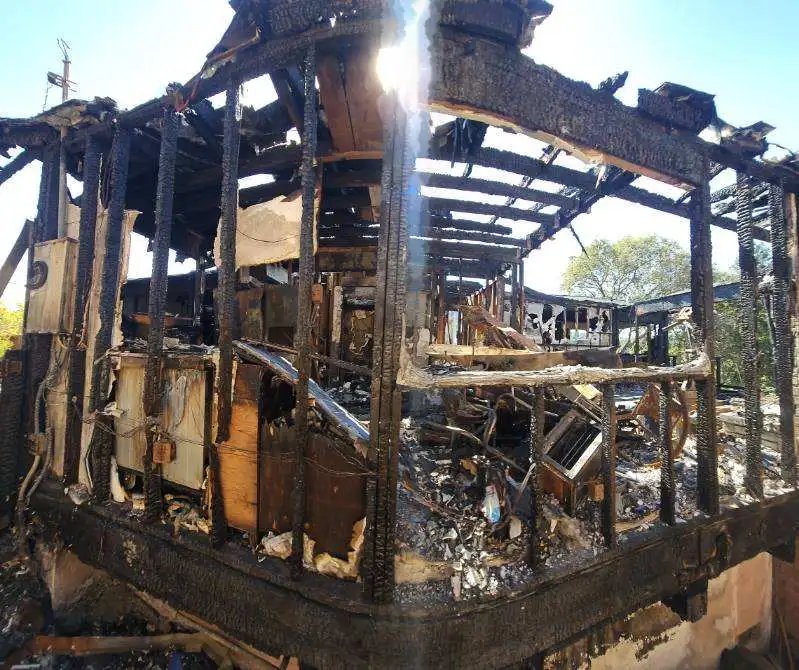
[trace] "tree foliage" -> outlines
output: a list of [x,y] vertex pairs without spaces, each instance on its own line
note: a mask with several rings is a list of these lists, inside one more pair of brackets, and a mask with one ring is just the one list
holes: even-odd
[[20,305],[14,309],[10,309],[0,304],[0,358],[4,355],[7,349],[10,348],[12,342],[11,338],[16,335],[20,335],[22,331],[23,317],[23,309]]
[[614,242],[598,238],[586,248],[587,254],[572,257],[563,278],[563,289],[569,294],[631,303],[636,301],[683,291],[690,290],[690,257],[689,252],[673,241],[657,235],[643,236],[627,236]]

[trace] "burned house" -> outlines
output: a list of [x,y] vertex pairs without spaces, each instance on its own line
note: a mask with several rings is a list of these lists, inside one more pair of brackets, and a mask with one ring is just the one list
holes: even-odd
[[[0,119],[0,151],[16,153],[0,172],[0,184],[33,159],[43,163],[38,216],[26,226],[7,266],[29,251],[23,346],[5,356],[0,401],[0,516],[14,525],[22,547],[48,542],[253,646],[318,667],[524,667],[645,607],[664,601],[682,621],[698,621],[707,610],[709,581],[764,552],[790,559],[799,522],[794,416],[798,170],[795,163],[763,161],[764,140],[745,128],[713,144],[697,135],[716,118],[713,96],[672,84],[640,91],[637,108],[614,99],[624,77],[611,78],[595,89],[533,62],[521,52],[553,7],[541,0],[433,0],[415,17],[396,15],[385,0],[236,0],[233,21],[194,79],[126,112],[107,99],[68,101],[30,119]],[[691,233],[691,304],[696,344],[688,361],[625,365],[618,354],[619,305],[533,293],[525,287],[524,260],[602,198],[616,198],[673,215]],[[717,421],[711,226],[738,232],[745,383],[741,438],[724,454]],[[765,441],[755,339],[757,292],[752,240],[771,243],[777,404],[768,418],[772,436]],[[132,230],[152,239],[153,266],[150,280],[125,281]],[[268,75],[279,98],[259,109],[240,107],[241,83]],[[191,275],[168,276],[170,248],[198,263]],[[645,188],[652,178],[683,190],[677,200]],[[84,184],[79,198],[63,191],[66,173]],[[397,81],[414,62],[420,65],[410,87]],[[522,151],[491,146],[509,133]],[[713,180],[733,172],[734,184],[716,188]]]

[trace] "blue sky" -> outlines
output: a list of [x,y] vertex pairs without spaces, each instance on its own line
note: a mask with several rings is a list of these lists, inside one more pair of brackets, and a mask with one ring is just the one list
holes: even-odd
[[[796,47],[796,28],[799,24],[799,3],[794,0],[762,0],[758,3],[730,0],[552,0],[556,10],[539,29],[527,54],[571,77],[594,84],[626,68],[631,74],[619,97],[628,104],[635,104],[638,88],[673,81],[715,94],[720,117],[737,126],[763,119],[778,127],[769,139],[799,150],[799,89],[794,80],[799,64]],[[55,41],[61,36],[72,45],[72,77],[78,84],[77,97],[109,96],[127,108],[161,94],[169,81],[185,81],[195,74],[227,25],[232,12],[225,0],[145,0],[99,3],[94,0],[7,0],[3,1],[3,39],[0,43],[1,82],[0,116],[28,116],[40,111],[44,102],[47,70],[60,71],[60,54]],[[599,236],[612,238],[656,232],[687,246],[687,222],[618,201],[605,200],[577,220],[574,227],[585,243]],[[34,216],[39,167],[31,165],[0,188],[0,210],[3,214],[4,235],[0,236],[0,259],[5,257],[26,217]],[[580,251],[570,233],[566,230],[529,258],[525,277],[529,285],[542,290],[557,291],[568,258]],[[719,230],[714,235],[714,258],[720,266],[728,266],[736,259],[735,235]],[[131,266],[136,274],[146,273],[150,261],[140,240],[133,247]],[[11,303],[21,298],[24,279],[19,273],[5,296]],[[48,104],[59,102],[59,92],[51,89]]]

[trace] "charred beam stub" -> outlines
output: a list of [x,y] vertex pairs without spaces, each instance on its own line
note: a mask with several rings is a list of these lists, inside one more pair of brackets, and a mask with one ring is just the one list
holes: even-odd
[[314,272],[314,204],[316,185],[315,157],[317,134],[317,111],[315,86],[316,58],[315,45],[308,49],[305,59],[303,127],[303,153],[301,169],[302,209],[300,236],[297,323],[295,334],[295,347],[298,352],[297,360],[298,380],[295,391],[296,397],[295,417],[297,430],[292,505],[293,511],[292,534],[291,573],[293,579],[297,579],[302,575],[304,546],[305,482],[306,456],[309,439],[308,406],[308,384],[311,366],[310,350],[312,295],[312,287]]
[[617,545],[616,522],[616,422],[615,389],[614,384],[605,384],[602,388],[602,467],[603,495],[601,513],[603,535],[607,548],[613,548]]
[[95,252],[95,235],[100,181],[102,152],[98,140],[91,136],[87,136],[84,154],[83,175],[83,192],[81,200],[79,243],[75,284],[76,288],[73,323],[70,345],[68,392],[67,424],[65,437],[64,478],[67,484],[76,482],[78,478],[81,431],[80,408],[84,390],[85,368],[85,351],[77,346],[83,335],[84,321],[84,313],[93,272],[93,259]]
[[788,234],[785,212],[785,192],[781,186],[771,185],[769,193],[769,205],[771,216],[771,227],[774,281],[772,309],[775,327],[775,376],[780,409],[781,472],[782,478],[788,485],[796,485],[796,459],[794,429],[794,402],[792,381],[793,359],[793,345],[791,333],[789,293],[791,289],[791,276],[790,259],[788,253]]
[[740,296],[741,316],[740,322],[743,341],[742,361],[745,392],[746,452],[746,467],[745,484],[748,491],[757,498],[763,497],[761,435],[763,422],[760,406],[760,386],[758,364],[757,325],[758,308],[757,293],[758,280],[754,252],[751,215],[751,186],[745,174],[737,173],[735,199],[741,280]]
[[224,542],[227,534],[220,485],[216,445],[229,439],[232,413],[232,383],[233,349],[232,343],[235,293],[236,232],[238,199],[238,172],[241,122],[240,81],[234,77],[228,81],[224,118],[220,231],[220,265],[218,269],[219,303],[219,367],[217,372],[218,380],[218,414],[216,444],[211,445],[210,462],[214,487],[211,512],[212,518],[211,541],[215,544]]
[[530,443],[530,466],[533,473],[529,483],[532,499],[532,506],[533,514],[528,555],[528,564],[533,568],[540,566],[545,559],[545,551],[542,544],[545,531],[543,521],[543,515],[541,475],[543,447],[544,443],[544,415],[545,401],[543,389],[537,387],[533,392],[533,404],[531,414]]
[[670,407],[671,403],[672,381],[666,380],[660,383],[659,410],[659,441],[662,463],[661,467],[660,492],[661,501],[660,508],[660,521],[672,526],[675,522],[675,492],[676,486],[674,468],[674,458],[672,450],[672,425]]
[[[711,363],[711,373],[696,382],[697,392],[697,491],[699,508],[707,514],[713,515],[719,512],[718,457],[716,446],[716,384],[715,373],[712,367],[715,363],[712,267],[712,245],[710,231],[710,205],[709,182],[706,177],[703,184],[692,192],[690,203],[690,244],[692,309],[697,331],[698,348]],[[704,175],[708,175],[709,166],[706,158],[704,164]]]
[[162,505],[160,476],[153,462],[153,444],[160,437],[154,431],[160,410],[162,387],[162,361],[169,253],[173,209],[177,140],[180,118],[172,106],[164,109],[159,161],[155,217],[156,232],[153,242],[153,258],[152,273],[149,285],[149,326],[143,396],[144,408],[148,424],[146,428],[146,446],[143,458],[143,476],[145,500],[145,520],[152,522],[160,518]]
[[113,445],[113,424],[109,417],[97,412],[103,407],[109,383],[110,368],[106,354],[111,345],[117,298],[122,240],[122,233],[125,210],[125,197],[128,173],[131,141],[131,130],[119,125],[115,133],[112,151],[110,183],[111,191],[108,208],[108,223],[99,310],[100,326],[96,336],[89,403],[89,411],[95,415],[95,424],[90,447],[95,497],[100,501],[107,501],[110,491],[110,462]]

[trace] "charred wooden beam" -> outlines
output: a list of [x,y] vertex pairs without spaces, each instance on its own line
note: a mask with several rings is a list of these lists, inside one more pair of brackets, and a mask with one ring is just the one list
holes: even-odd
[[35,149],[25,149],[18,154],[4,166],[0,170],[0,186],[25,167],[40,157],[40,152]]
[[23,256],[28,250],[33,224],[33,222],[26,220],[22,227],[18,236],[0,270],[0,296],[2,296]]
[[424,174],[422,177],[424,185],[431,187],[452,189],[461,191],[485,193],[492,195],[500,195],[522,200],[537,202],[546,205],[552,205],[571,209],[577,205],[576,199],[557,193],[519,186],[491,180],[471,177],[462,177],[439,174]]
[[[470,164],[511,172],[521,175],[533,175],[538,179],[556,184],[589,189],[594,187],[596,180],[592,174],[552,164],[548,164],[542,160],[531,157],[492,148],[480,148],[471,153],[468,160]],[[452,157],[443,150],[431,148],[430,157],[439,160],[449,161]]]
[[745,390],[746,454],[746,466],[745,485],[750,494],[757,498],[763,498],[761,437],[763,422],[760,406],[760,388],[757,335],[758,307],[757,291],[758,283],[757,270],[754,253],[753,226],[751,220],[751,186],[746,176],[739,173],[736,180],[735,205],[736,212],[740,275],[740,325],[743,342],[742,358],[743,378]]
[[665,380],[660,383],[659,406],[659,443],[661,463],[660,492],[661,503],[659,516],[661,521],[666,524],[671,525],[675,524],[675,511],[676,489],[674,466],[674,457],[672,449],[672,431],[671,410],[672,384],[670,380]]
[[499,218],[537,223],[547,226],[555,223],[554,215],[541,213],[516,207],[508,207],[500,205],[491,205],[483,203],[444,198],[423,197],[423,202],[432,212],[443,213],[459,212],[486,215],[493,215]]
[[[107,229],[99,305],[100,326],[95,339],[94,355],[88,412],[96,413],[104,406],[109,385],[110,365],[106,355],[112,343],[113,326],[116,313],[122,241],[122,232],[125,213],[125,201],[131,141],[131,131],[119,125],[115,133],[112,149]],[[95,497],[100,501],[108,500],[110,492],[110,462],[113,445],[113,424],[105,415],[95,414],[95,426],[92,435],[90,448],[93,460],[92,475]]]
[[[709,182],[706,178],[702,185],[693,191],[689,205],[691,209],[690,229],[691,281],[692,313],[696,327],[698,347],[707,357],[714,371],[703,379],[697,380],[697,426],[696,430],[697,450],[697,492],[699,509],[712,516],[719,512],[718,467],[716,416],[716,386],[715,365],[712,248],[710,229],[710,205]],[[708,175],[708,163],[705,159],[705,174]]]
[[303,153],[301,171],[302,193],[302,207],[300,237],[298,298],[297,303],[297,323],[295,331],[294,345],[298,352],[297,359],[298,380],[295,388],[296,400],[295,417],[297,432],[295,448],[295,468],[292,495],[292,534],[291,571],[292,578],[298,579],[303,571],[304,539],[304,519],[306,500],[305,480],[306,458],[309,440],[308,403],[308,387],[311,368],[311,334],[312,286],[314,274],[314,229],[316,178],[315,162],[317,131],[317,111],[315,81],[316,67],[316,46],[310,46],[305,58],[304,87],[303,131],[302,139]]
[[372,166],[370,161],[369,167],[361,167],[351,170],[334,171],[329,168],[325,171],[323,185],[326,188],[344,188],[376,186],[380,184],[381,178],[380,169],[378,164]]
[[443,216],[429,215],[429,224],[423,224],[418,234],[414,229],[409,233],[423,235],[423,231],[429,227],[431,229],[449,229],[509,235],[513,233],[512,227],[500,224],[493,224],[485,222],[473,221],[468,219],[441,217]]
[[788,252],[788,240],[789,234],[786,222],[786,201],[784,188],[772,184],[769,193],[769,206],[771,214],[771,229],[774,282],[772,302],[772,309],[775,328],[775,378],[780,407],[781,474],[784,481],[790,485],[796,485],[796,455],[794,421],[795,410],[792,379],[794,355],[794,347],[791,330],[791,312],[790,293],[792,289],[791,261]]
[[408,213],[409,183],[414,157],[411,150],[414,132],[418,132],[396,95],[392,94],[388,101],[385,137],[385,154],[381,187],[380,232],[377,254],[377,291],[375,301],[372,392],[368,461],[378,474],[367,481],[367,524],[362,574],[366,595],[379,603],[393,600],[397,477],[401,407],[401,393],[397,385],[397,373],[404,334],[403,318],[405,313],[407,283]]
[[[147,358],[143,386],[143,405],[147,423],[155,422],[161,413],[161,401],[163,383],[162,364],[165,312],[168,283],[168,268],[171,234],[178,132],[181,119],[172,106],[164,109],[162,126],[155,213],[156,230],[153,242],[152,272],[149,287],[148,309],[149,323],[147,347]],[[149,428],[146,432],[146,447],[143,456],[143,481],[145,500],[145,521],[153,522],[161,519],[162,501],[160,476],[153,460],[154,441],[159,437]]]
[[437,240],[453,240],[473,242],[480,242],[490,244],[495,244],[525,248],[527,244],[526,240],[503,235],[478,232],[469,232],[457,230],[428,229],[424,234],[419,236]]
[[269,201],[277,197],[287,195],[296,191],[300,186],[300,181],[297,179],[280,180],[269,183],[242,189],[239,193],[239,203],[241,208],[246,208],[253,205]]
[[603,496],[601,509],[602,531],[606,546],[611,549],[617,546],[616,521],[616,420],[615,389],[613,383],[603,385],[602,391],[602,455],[601,462],[603,489]]
[[73,319],[73,328],[70,339],[70,360],[67,384],[68,394],[67,423],[65,435],[64,478],[68,485],[78,481],[82,421],[80,410],[84,393],[85,379],[85,350],[78,345],[83,338],[84,324],[84,314],[93,278],[93,261],[95,253],[95,236],[100,184],[102,153],[99,141],[90,135],[86,141],[83,170],[83,191],[81,199],[79,242],[75,286],[75,297]]
[[433,255],[438,258],[442,257],[485,260],[492,260],[504,263],[513,263],[517,257],[517,248],[515,247],[486,244],[471,244],[433,240],[428,240],[420,238],[411,238],[408,243],[408,255],[411,262],[415,262],[415,258],[427,255]]
[[218,402],[218,413],[216,443],[211,445],[210,456],[214,483],[216,488],[212,500],[216,503],[212,510],[212,543],[222,543],[227,535],[218,468],[218,445],[230,439],[230,426],[232,414],[233,338],[235,294],[236,240],[241,113],[240,94],[240,80],[231,77],[227,86],[224,117],[220,234],[220,260],[218,269],[219,319],[219,365],[217,374]]

